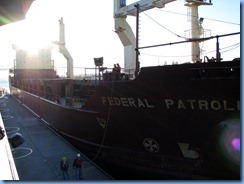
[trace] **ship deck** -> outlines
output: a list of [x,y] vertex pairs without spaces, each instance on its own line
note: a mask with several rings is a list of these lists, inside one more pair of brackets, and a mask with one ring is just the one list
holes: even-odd
[[[50,181],[63,180],[62,172],[59,167],[60,162],[62,157],[67,157],[70,166],[68,170],[70,180],[76,180],[75,176],[75,172],[72,166],[73,161],[78,151],[67,142],[50,128],[41,120],[32,113],[12,95],[6,95],[4,98],[5,103],[4,107],[1,107],[1,112],[3,121],[8,137],[15,132],[20,133],[23,137],[25,141],[24,143],[14,149],[12,152],[19,177],[19,180],[26,181]],[[106,173],[100,168],[87,158],[81,153],[84,160],[83,169],[83,180],[109,180],[114,179]]]

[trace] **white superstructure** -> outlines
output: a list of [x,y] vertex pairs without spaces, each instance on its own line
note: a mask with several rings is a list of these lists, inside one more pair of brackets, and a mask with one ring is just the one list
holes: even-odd
[[23,48],[20,48],[16,45],[12,45],[12,47],[16,52],[16,57],[14,65],[15,70],[16,69],[53,69],[54,67],[53,61],[52,61],[51,57],[51,53],[52,47],[51,46],[34,51],[36,52],[31,52]]

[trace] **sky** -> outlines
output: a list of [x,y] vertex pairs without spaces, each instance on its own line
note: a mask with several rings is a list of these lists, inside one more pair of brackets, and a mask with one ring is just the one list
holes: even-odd
[[[12,48],[12,44],[25,44],[33,47],[36,45],[44,45],[48,42],[54,41],[58,41],[59,33],[59,24],[58,20],[62,17],[65,25],[66,46],[74,61],[74,68],[85,67],[94,67],[94,62],[93,58],[100,57],[104,57],[104,67],[112,68],[114,63],[120,63],[123,69],[124,63],[124,51],[123,46],[118,36],[114,31],[113,4],[113,0],[107,0],[103,1],[97,0],[90,1],[72,0],[35,0],[28,12],[25,20],[0,27],[0,67],[12,67],[15,56],[15,52]],[[155,8],[140,14],[140,24],[139,45],[140,47],[167,43],[171,42],[184,41],[185,31],[190,30],[190,22],[187,21],[187,15],[188,9],[184,4],[185,0],[178,0],[169,3],[162,9]],[[236,0],[227,1],[219,0],[212,0],[213,6],[199,6],[199,18],[204,17],[203,28],[207,30],[208,36],[212,36],[237,32],[240,32],[240,1]],[[175,63],[182,63],[191,61],[191,45],[188,43],[178,45],[145,49],[140,50],[140,55],[139,60],[141,66],[160,65]],[[224,60],[229,60],[240,56],[240,35],[236,35],[228,38],[220,38],[220,43],[221,55]],[[204,55],[210,57],[215,56],[216,39],[213,39],[200,45]],[[57,46],[53,46],[52,55],[56,67],[66,67],[66,60],[59,52]],[[135,17],[128,16],[127,20],[134,31],[136,26],[135,21]],[[136,2],[135,0],[127,0],[127,5]]]

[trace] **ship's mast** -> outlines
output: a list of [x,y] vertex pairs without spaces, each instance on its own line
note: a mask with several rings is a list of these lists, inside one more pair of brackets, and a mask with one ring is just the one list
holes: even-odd
[[[202,29],[202,23],[203,19],[199,19],[198,16],[198,6],[203,5],[212,5],[212,4],[211,0],[185,0],[185,6],[188,6],[190,11],[191,27],[191,39],[199,39],[203,32]],[[201,42],[192,42],[192,61],[194,62],[198,62],[201,60],[200,57],[200,50],[199,43]]]
[[137,14],[138,7],[140,12],[142,12],[156,7],[158,8],[162,8],[168,3],[175,1],[176,0],[142,0],[129,5],[126,5],[126,0],[114,0],[114,11],[115,27],[115,31],[118,35],[121,41],[124,46],[124,68],[126,73],[130,75],[130,78],[134,78],[136,74],[138,65],[138,61],[136,61],[136,50],[139,50],[138,49],[136,45],[136,39],[130,25],[127,23],[126,19],[127,15],[136,16],[137,16],[138,12]]

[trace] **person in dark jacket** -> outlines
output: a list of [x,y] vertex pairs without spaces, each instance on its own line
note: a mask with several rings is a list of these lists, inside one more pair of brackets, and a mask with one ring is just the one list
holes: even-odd
[[82,169],[83,159],[81,159],[81,155],[78,153],[76,158],[74,159],[73,166],[74,170],[75,168],[76,174],[76,179],[81,180],[82,178]]
[[68,161],[66,157],[63,157],[60,163],[60,168],[62,172],[63,176],[64,181],[65,180],[69,180],[68,170],[69,166],[69,165]]

